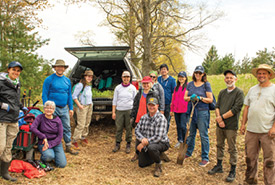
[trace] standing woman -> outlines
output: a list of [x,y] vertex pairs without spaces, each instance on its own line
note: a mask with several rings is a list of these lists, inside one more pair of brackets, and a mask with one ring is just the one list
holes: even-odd
[[75,85],[74,91],[72,95],[72,97],[77,106],[76,110],[77,118],[77,124],[75,128],[73,138],[73,142],[72,144],[74,145],[75,149],[79,150],[78,141],[82,140],[81,141],[82,145],[84,145],[84,146],[88,144],[88,140],[85,138],[88,136],[89,130],[89,126],[91,121],[93,109],[92,94],[92,84],[93,76],[94,74],[92,70],[88,70],[83,74],[82,78],[79,83]]
[[152,88],[156,94],[159,102],[159,111],[163,114],[164,114],[165,106],[165,99],[163,87],[158,83],[157,79],[158,75],[157,71],[151,71],[150,70],[149,75],[152,80],[153,86]]
[[17,179],[10,176],[8,172],[9,167],[12,159],[12,155],[11,151],[13,142],[16,137],[19,130],[18,126],[17,119],[19,115],[19,109],[26,110],[27,108],[23,108],[20,102],[20,83],[19,78],[20,74],[23,69],[22,65],[18,61],[14,61],[9,63],[7,73],[5,72],[0,73],[0,146],[1,168],[1,175],[4,179],[12,181],[16,181]]
[[178,142],[175,146],[175,147],[179,147],[180,143],[183,143],[184,141],[185,136],[186,132],[187,114],[186,114],[188,106],[188,102],[184,100],[184,97],[186,90],[188,79],[186,73],[187,72],[181,71],[178,75],[177,86],[175,87],[172,99],[171,106],[171,115],[172,117],[174,113],[174,115],[177,127]]
[[191,105],[191,101],[199,101],[195,108],[192,121],[190,127],[190,133],[187,139],[188,149],[185,157],[187,158],[191,156],[195,146],[195,139],[196,133],[198,128],[200,134],[201,142],[201,155],[202,161],[198,164],[204,168],[209,162],[209,139],[208,132],[210,117],[209,107],[209,103],[213,103],[213,96],[211,87],[209,82],[207,82],[207,77],[205,72],[203,66],[197,66],[194,72],[192,78],[194,80],[188,83],[184,98],[185,101],[189,101],[189,112]]
[[125,70],[122,74],[122,83],[115,87],[114,94],[112,106],[112,117],[115,121],[116,127],[116,143],[113,152],[117,152],[120,148],[120,144],[122,140],[123,127],[124,128],[125,126],[126,132],[126,143],[127,141],[125,153],[130,153],[130,149],[132,138],[132,126],[130,122],[130,114],[133,107],[133,102],[136,95],[136,88],[130,82],[130,72]]

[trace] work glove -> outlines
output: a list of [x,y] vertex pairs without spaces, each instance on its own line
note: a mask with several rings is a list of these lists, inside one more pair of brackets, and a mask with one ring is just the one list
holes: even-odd
[[25,113],[26,111],[27,113],[28,109],[27,107],[23,107],[22,109]]
[[8,113],[10,109],[10,106],[6,103],[0,103],[0,105],[1,109],[6,110]]
[[196,99],[200,101],[201,99],[201,97],[200,96],[195,97],[198,98]]
[[196,94],[192,94],[190,97],[190,99],[192,102],[196,101],[197,95]]

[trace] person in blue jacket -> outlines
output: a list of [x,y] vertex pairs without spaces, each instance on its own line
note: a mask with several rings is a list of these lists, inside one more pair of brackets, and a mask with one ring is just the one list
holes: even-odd
[[71,84],[70,79],[65,76],[64,75],[65,70],[69,67],[68,66],[67,64],[66,66],[64,61],[59,59],[58,61],[57,59],[55,65],[52,65],[55,71],[55,73],[46,78],[44,82],[43,87],[42,94],[43,104],[49,100],[53,101],[56,105],[56,109],[54,113],[54,115],[58,116],[61,119],[63,127],[63,138],[65,142],[66,148],[66,152],[77,156],[78,152],[73,151],[71,147],[71,133],[70,120],[70,116],[73,116],[73,105],[71,89]]
[[167,133],[168,133],[170,122],[171,117],[170,116],[170,106],[172,98],[172,95],[176,86],[176,81],[173,77],[168,75],[169,69],[167,65],[168,64],[162,64],[160,67],[160,72],[161,76],[158,77],[158,81],[161,85],[163,87],[165,99],[165,106],[164,115],[167,120],[167,125],[168,123],[167,129]]

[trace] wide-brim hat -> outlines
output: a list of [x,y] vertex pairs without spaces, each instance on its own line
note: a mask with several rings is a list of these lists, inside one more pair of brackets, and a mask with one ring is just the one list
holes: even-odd
[[65,64],[64,60],[59,59],[55,61],[57,62],[53,65],[52,66],[53,68],[56,67],[62,66],[66,68],[68,68],[68,65],[65,65]]
[[272,67],[266,64],[260,64],[257,68],[253,68],[252,70],[252,74],[256,77],[257,77],[257,71],[261,69],[266,70],[271,74],[270,80],[271,79],[275,78],[275,73],[272,68]]
[[91,70],[86,70],[88,71],[84,71],[86,72],[82,74],[82,78],[85,76],[93,76],[94,78],[94,72]]

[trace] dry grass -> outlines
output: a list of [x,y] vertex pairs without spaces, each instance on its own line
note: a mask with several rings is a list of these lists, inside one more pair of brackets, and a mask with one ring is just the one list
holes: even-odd
[[[103,184],[174,184],[228,184],[224,181],[228,174],[230,169],[229,160],[229,155],[226,148],[225,154],[224,167],[225,173],[212,176],[208,175],[207,171],[211,169],[216,163],[216,154],[215,125],[212,118],[209,131],[210,139],[210,164],[204,168],[198,166],[201,159],[200,154],[200,139],[197,134],[196,145],[193,156],[184,161],[184,166],[176,165],[176,161],[178,149],[172,147],[167,152],[168,156],[171,158],[171,162],[167,163],[163,163],[163,175],[159,178],[153,177],[154,165],[144,168],[139,168],[137,162],[130,162],[131,157],[134,155],[134,141],[132,144],[132,149],[131,154],[125,154],[125,148],[126,142],[122,142],[122,146],[120,151],[116,153],[112,153],[112,149],[114,145],[115,137],[115,126],[111,122],[92,125],[90,128],[90,133],[88,139],[90,143],[87,147],[81,147],[81,153],[77,156],[66,154],[68,165],[63,169],[56,168],[53,172],[48,172],[46,176],[38,179],[29,179],[20,174],[11,174],[18,178],[18,184]],[[238,137],[238,150],[239,160],[237,168],[237,173],[236,180],[232,184],[243,184],[245,170],[244,153],[244,136],[240,135]],[[173,147],[176,142],[176,128],[173,118],[172,120],[169,133],[170,142]],[[259,184],[263,184],[263,177],[262,170],[259,171]],[[0,184],[12,184],[1,179],[0,180]],[[261,162],[259,166],[263,166]]]

